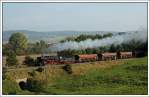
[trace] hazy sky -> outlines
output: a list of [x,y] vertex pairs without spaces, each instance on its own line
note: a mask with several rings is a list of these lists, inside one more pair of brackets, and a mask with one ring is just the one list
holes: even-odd
[[136,30],[140,27],[147,27],[147,3],[3,3],[3,30],[25,30],[44,31],[65,30],[77,30],[82,31],[80,30],[89,31],[93,30],[106,31],[125,31]]
[[[93,0],[96,1],[132,1],[130,0]],[[57,1],[82,1],[80,0],[54,0]],[[23,0],[26,1],[42,1],[40,0]],[[134,1],[149,1],[147,0],[131,0]],[[13,0],[1,0],[4,1],[15,1]],[[55,1],[53,0],[41,0],[44,1]],[[84,1],[93,1],[91,0],[81,0]],[[21,0],[14,0],[17,1],[23,1]]]

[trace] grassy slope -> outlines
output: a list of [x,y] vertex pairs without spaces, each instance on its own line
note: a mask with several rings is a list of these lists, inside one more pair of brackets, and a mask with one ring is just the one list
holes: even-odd
[[[148,84],[148,78],[147,72],[148,74],[147,61],[147,57],[143,57],[145,58],[139,58],[124,60],[113,61],[101,62],[95,62],[91,63],[81,64],[72,65],[73,72],[74,73],[70,75],[65,72],[60,68],[62,67],[53,66],[47,67],[44,72],[38,74],[39,79],[43,79],[45,78],[47,79],[49,84],[47,86],[42,94],[92,94],[108,94],[106,95],[113,94],[140,94],[147,94]],[[21,71],[22,70],[19,70],[15,71],[10,71],[6,74],[10,77],[10,79],[23,77],[27,77],[27,70]]]
[[135,59],[127,61],[125,61],[124,65],[114,66],[108,69],[99,69],[94,68],[86,72],[85,74],[76,76],[77,75],[64,75],[57,79],[54,85],[49,85],[49,86],[47,90],[47,93],[58,94],[109,94],[147,94],[147,84],[148,86],[147,79],[147,71],[148,73],[147,66],[147,58],[143,58],[139,59]]

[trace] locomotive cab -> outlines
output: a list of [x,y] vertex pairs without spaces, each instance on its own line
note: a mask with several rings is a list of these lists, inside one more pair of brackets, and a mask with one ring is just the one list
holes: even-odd
[[37,57],[36,66],[41,66],[45,65],[44,61],[41,57]]
[[75,55],[74,58],[75,58],[75,62],[79,62],[79,58],[81,58],[77,55]]
[[100,54],[97,54],[98,58],[96,59],[99,61],[103,60],[102,57],[103,56],[101,52]]

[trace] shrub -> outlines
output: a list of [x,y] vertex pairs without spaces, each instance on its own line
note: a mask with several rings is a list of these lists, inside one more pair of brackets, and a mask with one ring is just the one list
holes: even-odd
[[29,56],[26,56],[24,62],[22,62],[26,65],[30,66],[34,66],[35,64],[35,62],[33,58]]
[[16,59],[16,55],[13,51],[9,51],[9,54],[7,55],[6,64],[9,66],[18,65],[18,60]]
[[21,89],[20,89],[18,84],[16,84],[18,83],[12,80],[5,79],[4,81],[3,79],[3,84],[2,82],[3,86],[2,93],[5,95],[14,95],[21,91]]
[[72,74],[72,70],[71,65],[66,65],[64,67],[63,65],[63,69],[69,74]]
[[7,70],[4,66],[2,69],[2,79],[5,80],[6,78],[6,74]]
[[36,69],[36,71],[41,72],[45,69],[41,67],[40,67]]
[[35,70],[32,71],[27,73],[32,77],[34,77],[36,74]]
[[22,90],[25,90],[26,88],[26,82],[22,81],[18,83],[20,84],[19,85]]
[[44,81],[38,80],[34,78],[28,78],[27,81],[27,89],[32,92],[42,92],[44,89],[44,85],[45,87]]

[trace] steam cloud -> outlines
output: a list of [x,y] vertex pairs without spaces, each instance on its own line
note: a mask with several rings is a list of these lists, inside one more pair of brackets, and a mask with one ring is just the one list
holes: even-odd
[[125,34],[121,35],[114,35],[114,36],[102,39],[99,40],[99,39],[94,40],[88,39],[84,41],[78,42],[73,41],[69,41],[64,43],[59,43],[49,48],[53,51],[60,51],[69,49],[76,50],[90,48],[94,48],[104,46],[108,46],[112,44],[117,45],[122,43],[126,43],[132,40],[132,39],[143,42],[147,41],[147,31],[145,30],[138,30],[140,31],[133,32],[129,32]]

